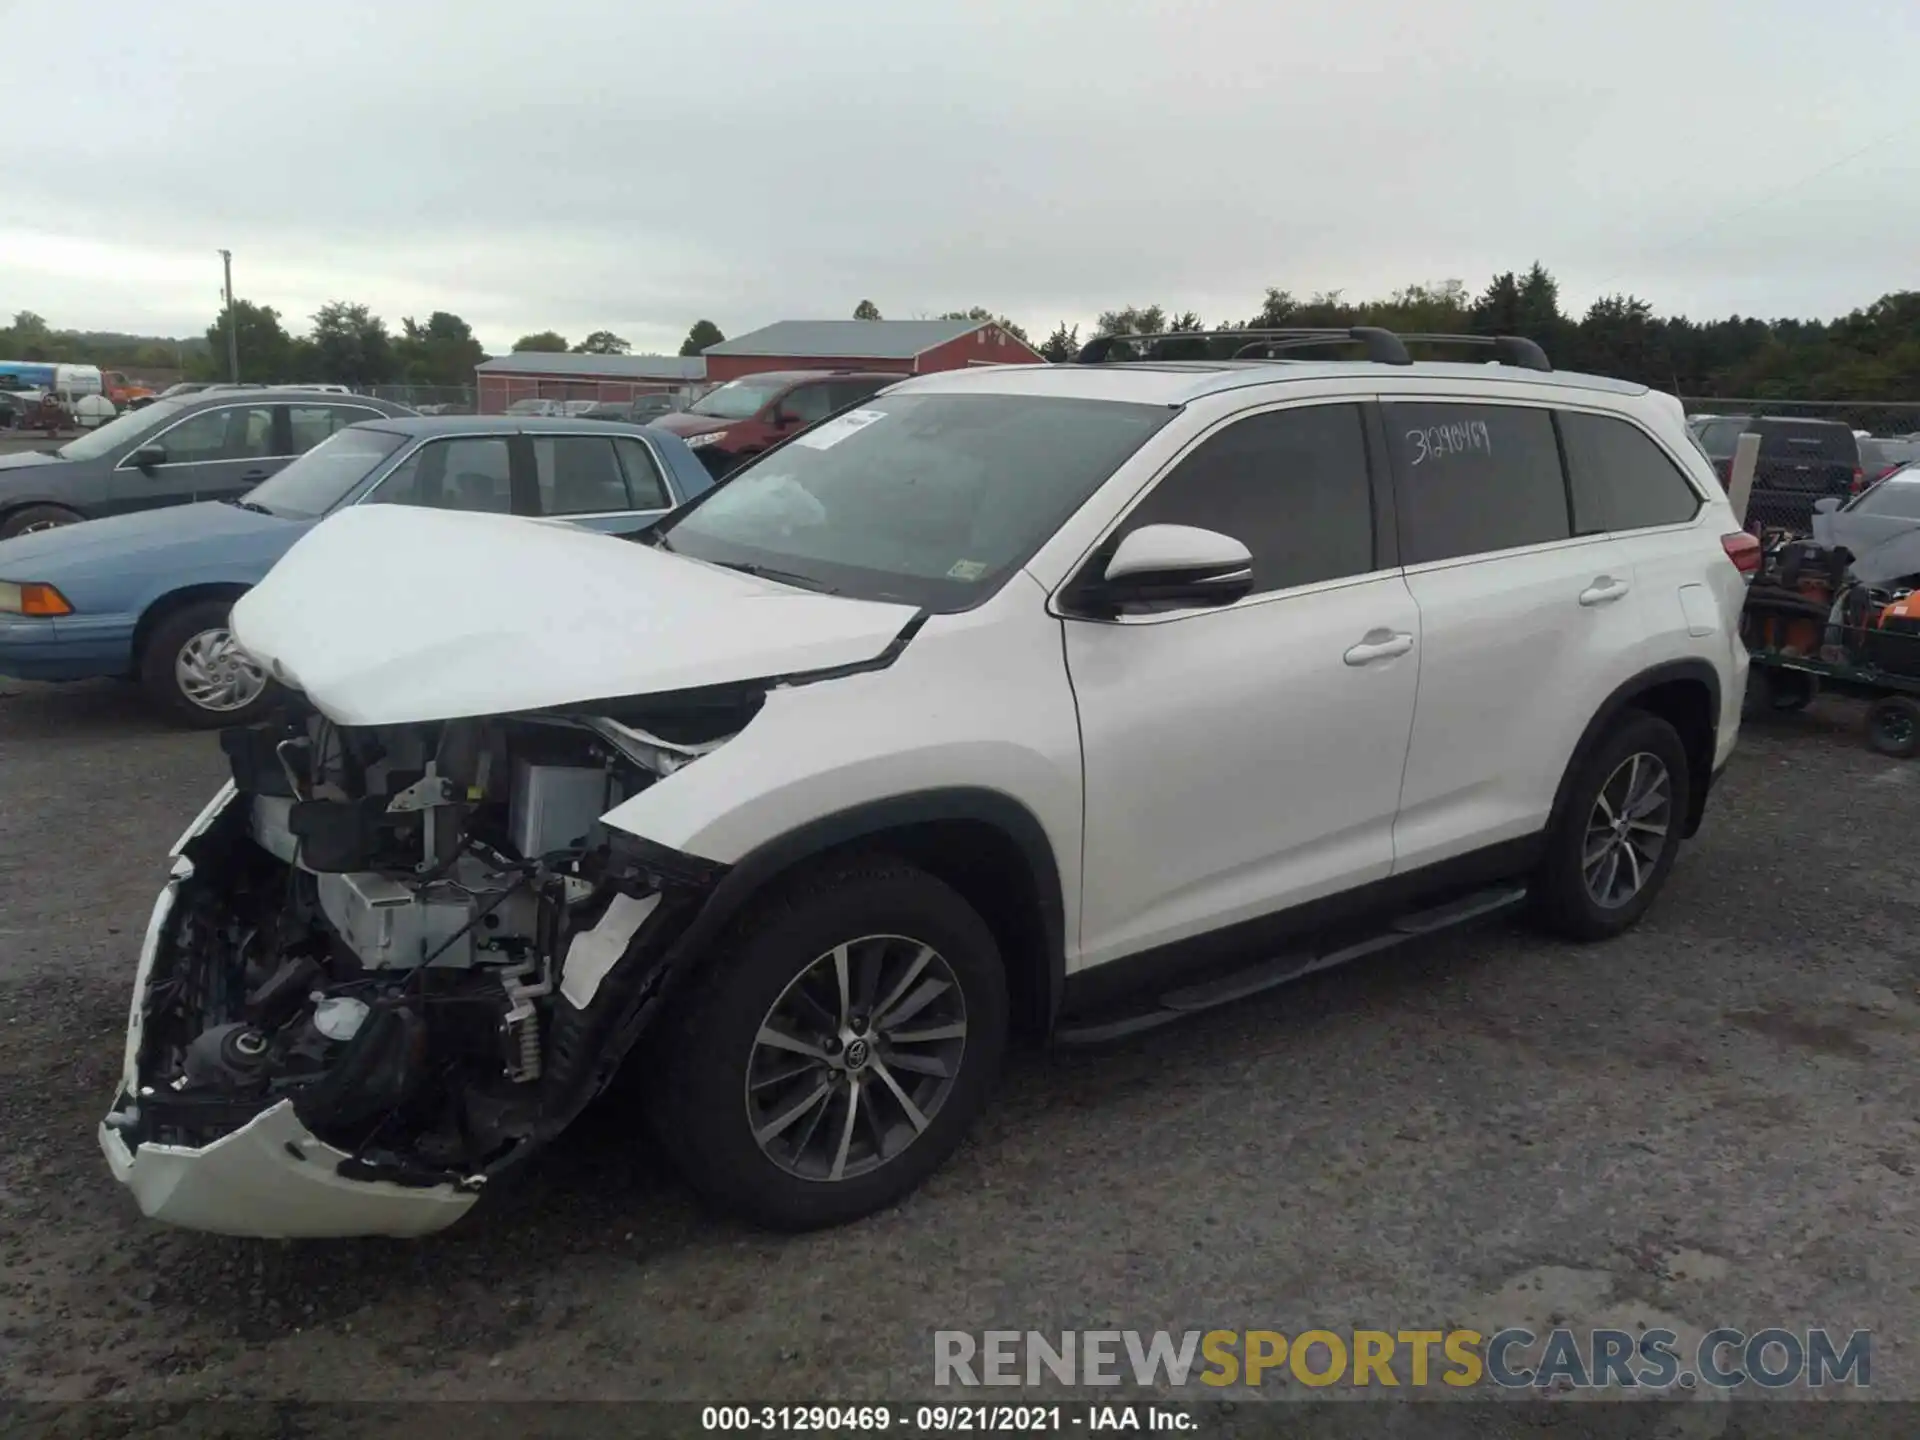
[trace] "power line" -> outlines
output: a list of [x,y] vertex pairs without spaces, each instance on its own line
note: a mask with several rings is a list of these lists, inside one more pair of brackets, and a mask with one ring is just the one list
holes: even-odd
[[[1668,254],[1692,244],[1703,236],[1724,225],[1746,217],[1803,187],[1839,169],[1884,144],[1913,130],[1919,122],[1910,122],[1888,132],[1837,158],[1824,166],[1758,198],[1740,209],[1712,220],[1679,240],[1649,252],[1653,256]],[[1627,272],[1617,272],[1598,283],[1602,289]]]

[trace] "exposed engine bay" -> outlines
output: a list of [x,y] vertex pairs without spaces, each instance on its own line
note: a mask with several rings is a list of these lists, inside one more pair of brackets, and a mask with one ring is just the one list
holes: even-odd
[[151,940],[152,959],[136,1002],[128,1076],[136,1077],[105,1123],[127,1155],[203,1150],[283,1104],[327,1148],[338,1178],[473,1191],[519,1151],[559,1130],[605,1083],[636,1029],[661,965],[644,944],[648,923],[695,910],[711,881],[700,863],[603,826],[604,813],[726,741],[759,706],[757,693],[744,703],[707,709],[660,734],[604,715],[530,715],[353,729],[308,712],[222,734],[235,792],[184,853],[189,861]]

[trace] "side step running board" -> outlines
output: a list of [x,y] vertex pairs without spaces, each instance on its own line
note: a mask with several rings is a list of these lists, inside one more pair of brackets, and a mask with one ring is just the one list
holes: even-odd
[[1387,929],[1338,949],[1316,954],[1295,953],[1263,961],[1212,980],[1164,992],[1150,1009],[1129,1015],[1062,1025],[1055,1031],[1054,1042],[1065,1045],[1099,1044],[1154,1029],[1190,1014],[1243,1000],[1249,996],[1423,936],[1430,935],[1514,908],[1527,898],[1525,886],[1501,886],[1473,893],[1443,905],[1397,917]]

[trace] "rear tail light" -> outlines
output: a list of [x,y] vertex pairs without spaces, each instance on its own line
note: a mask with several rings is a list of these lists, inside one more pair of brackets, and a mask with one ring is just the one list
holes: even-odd
[[1864,472],[1860,467],[1855,467],[1850,486],[1850,492],[1857,495],[1865,488],[1866,482]]
[[1749,581],[1758,573],[1762,562],[1762,547],[1758,538],[1747,531],[1738,531],[1721,536],[1723,548],[1728,558],[1739,572]]

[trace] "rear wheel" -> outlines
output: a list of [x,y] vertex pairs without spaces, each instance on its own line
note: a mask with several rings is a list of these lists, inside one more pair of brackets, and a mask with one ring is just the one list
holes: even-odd
[[843,1223],[882,1208],[915,1188],[955,1150],[988,1095],[1004,1054],[1009,1020],[1005,976],[991,931],[969,905],[942,881],[900,862],[869,858],[806,877],[754,907],[723,946],[668,1030],[660,1080],[649,1091],[650,1117],[692,1185],[715,1204],[775,1229],[798,1230]]
[[1609,939],[1636,924],[1663,885],[1677,854],[1681,828],[1689,809],[1691,779],[1685,747],[1671,724],[1655,715],[1630,710],[1578,766],[1561,812],[1547,838],[1547,849],[1535,882],[1535,906],[1540,919],[1555,932],[1576,940]]
[[1872,704],[1867,713],[1867,736],[1869,744],[1878,753],[1894,758],[1906,759],[1920,753],[1920,704],[1907,696],[1883,696]]
[[51,505],[32,505],[13,512],[0,522],[0,540],[10,539],[20,535],[42,531],[80,522],[84,517],[63,507]]
[[163,618],[149,634],[139,660],[141,683],[155,702],[172,720],[195,729],[250,724],[274,704],[273,690],[264,670],[238,647],[229,628],[230,600],[212,600],[189,603]]

